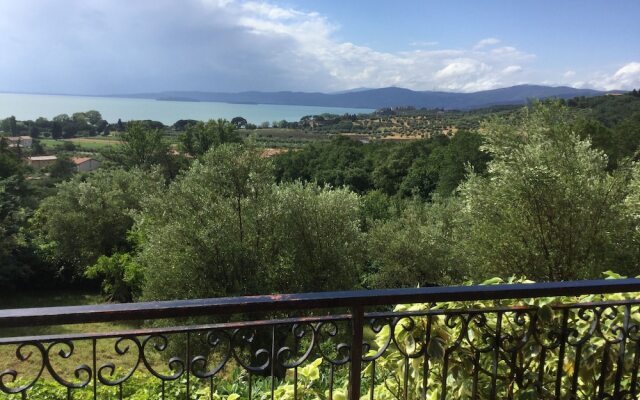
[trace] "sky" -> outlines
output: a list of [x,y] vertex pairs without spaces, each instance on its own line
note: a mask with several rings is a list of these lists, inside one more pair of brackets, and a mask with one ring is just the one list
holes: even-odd
[[418,90],[471,92],[521,84],[564,85],[605,90],[640,88],[640,0],[552,0],[521,1],[501,0],[404,1],[358,0],[271,0],[267,1],[233,0],[0,0],[0,92],[83,94],[115,94],[183,90],[236,92],[252,90],[267,91],[289,90],[331,92],[354,89],[395,86]]

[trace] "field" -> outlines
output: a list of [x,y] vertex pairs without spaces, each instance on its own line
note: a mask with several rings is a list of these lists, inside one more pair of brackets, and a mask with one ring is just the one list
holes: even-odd
[[89,138],[82,138],[62,139],[58,140],[52,139],[40,139],[40,143],[45,147],[45,150],[59,150],[63,148],[65,142],[69,142],[74,144],[76,150],[87,151],[97,151],[116,146],[120,144],[119,140],[109,137],[107,138],[95,137]]
[[262,129],[248,130],[244,130],[240,131],[243,137],[255,137],[256,142],[260,145],[273,148],[284,147],[300,147],[312,142],[325,141],[329,140],[331,136],[321,132],[306,132],[300,129],[274,128],[260,128]]

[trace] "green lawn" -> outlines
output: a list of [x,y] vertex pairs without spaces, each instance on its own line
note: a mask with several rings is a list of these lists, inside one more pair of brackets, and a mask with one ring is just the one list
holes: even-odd
[[40,139],[40,143],[48,150],[62,148],[64,142],[71,142],[75,145],[77,150],[88,151],[97,151],[115,146],[119,146],[119,140],[112,138],[104,138],[97,137],[93,138],[84,138],[62,139],[58,140],[50,139]]

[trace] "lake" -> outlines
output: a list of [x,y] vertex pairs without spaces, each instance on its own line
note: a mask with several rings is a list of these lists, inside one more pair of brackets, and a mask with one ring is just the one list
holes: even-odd
[[148,99],[140,99],[82,96],[52,95],[18,94],[0,93],[0,120],[13,115],[19,120],[34,120],[39,117],[44,117],[50,119],[57,115],[65,113],[70,115],[76,112],[95,110],[99,111],[106,120],[112,123],[116,122],[120,117],[123,121],[148,119],[160,121],[166,125],[171,125],[181,119],[205,120],[223,118],[229,120],[237,116],[244,117],[247,121],[256,124],[266,121],[297,121],[305,115],[316,115],[325,113],[340,114],[348,113],[353,114],[374,112],[368,109],[304,106],[247,104],[233,104],[213,102],[198,102],[160,101]]

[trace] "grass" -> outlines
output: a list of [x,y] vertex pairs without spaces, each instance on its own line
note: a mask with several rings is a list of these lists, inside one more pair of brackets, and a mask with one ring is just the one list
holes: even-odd
[[[0,309],[57,306],[83,305],[98,304],[102,302],[102,297],[94,292],[77,292],[63,291],[46,292],[16,293],[5,295],[0,300]],[[139,328],[141,323],[109,322],[111,323],[79,324],[20,328],[0,329],[0,337],[11,337],[45,335],[62,334],[79,334],[114,331],[122,331]],[[76,340],[73,351],[69,358],[61,357],[59,352],[70,350],[65,344],[57,344],[52,347],[50,353],[57,370],[61,371],[68,379],[72,379],[74,368],[83,363],[90,363],[92,350],[92,340]],[[0,345],[0,371],[7,369],[14,369],[19,372],[25,377],[35,375],[41,365],[41,356],[35,348],[27,346],[24,350],[24,354],[33,353],[27,361],[20,361],[16,356],[17,345]],[[135,360],[135,354],[131,351],[124,355],[119,355],[115,350],[115,339],[102,339],[97,342],[96,354],[100,363],[113,362],[124,367]],[[45,374],[45,379],[51,378]]]
[[64,142],[71,142],[76,146],[76,150],[87,151],[97,151],[112,147],[119,146],[119,142],[117,139],[109,138],[102,138],[97,137],[93,138],[82,138],[62,139],[58,140],[52,139],[40,139],[40,143],[47,149],[57,149],[62,148]]

